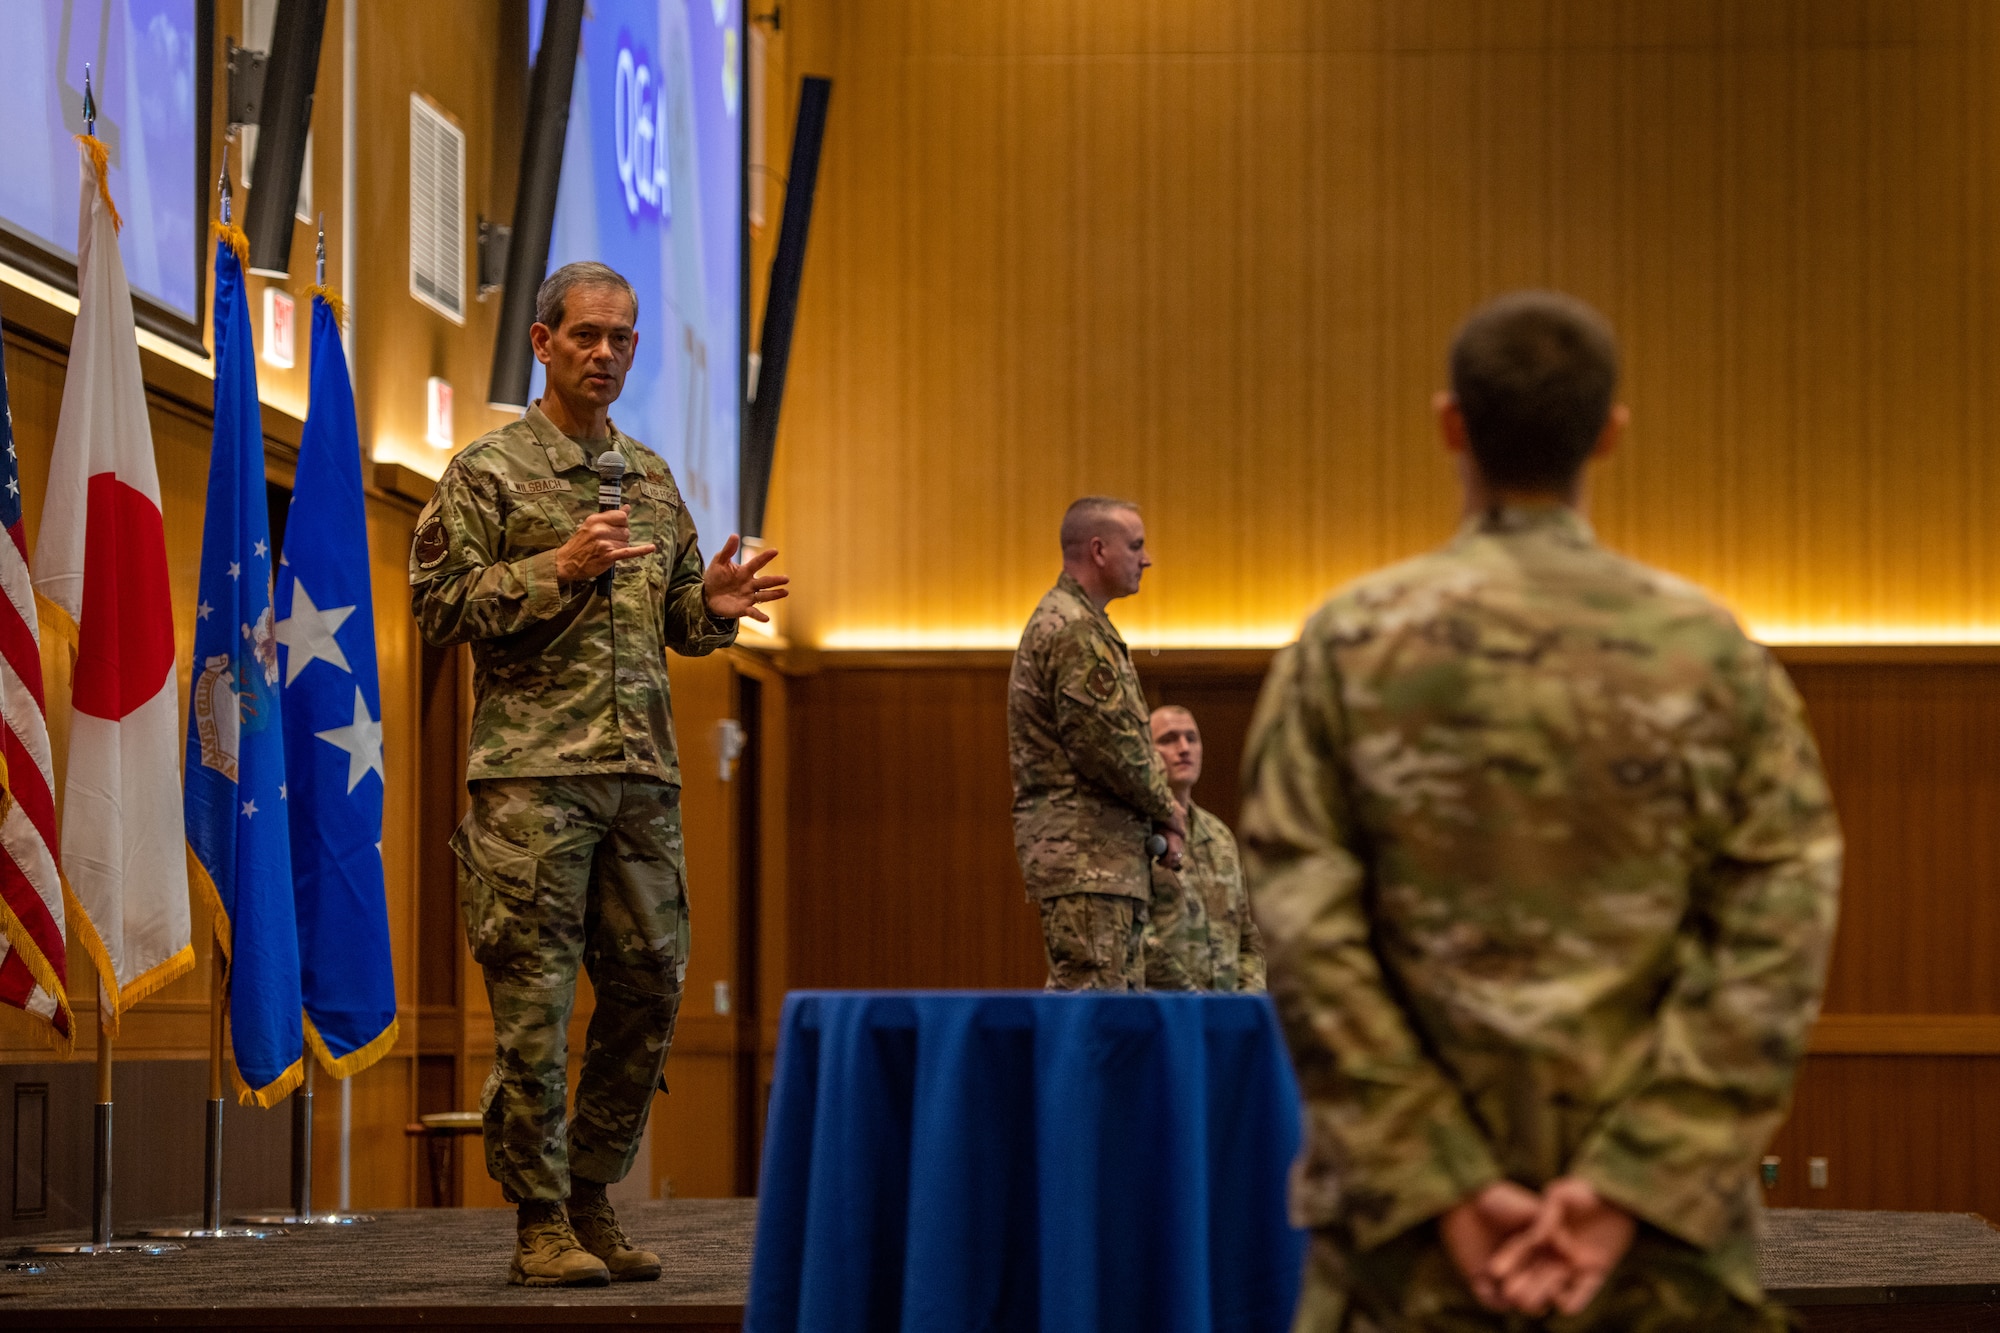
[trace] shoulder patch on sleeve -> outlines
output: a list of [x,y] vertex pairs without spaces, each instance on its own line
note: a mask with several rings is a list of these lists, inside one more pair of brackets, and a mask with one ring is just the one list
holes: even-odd
[[443,563],[449,554],[450,542],[442,519],[433,513],[419,525],[414,537],[413,554],[419,571],[428,571],[436,568]]
[[1091,695],[1101,702],[1109,702],[1118,692],[1118,681],[1115,673],[1109,664],[1100,660],[1091,668],[1086,677],[1085,684]]

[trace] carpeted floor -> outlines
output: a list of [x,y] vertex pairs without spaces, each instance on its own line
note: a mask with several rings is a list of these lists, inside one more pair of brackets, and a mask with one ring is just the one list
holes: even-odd
[[1976,1288],[1990,1288],[2000,1297],[2000,1232],[1974,1213],[1949,1213],[1772,1209],[1762,1254],[1762,1279],[1768,1291],[1791,1304],[1833,1303],[1863,1295],[1885,1300],[1887,1291],[1904,1293],[1903,1299],[1934,1299],[1949,1289],[1963,1299]]
[[[756,1208],[753,1200],[679,1200],[630,1206],[624,1219],[635,1241],[662,1254],[665,1271],[659,1283],[532,1291],[507,1285],[512,1210],[405,1210],[380,1213],[375,1224],[301,1229],[264,1241],[189,1242],[184,1252],[158,1257],[131,1255],[50,1259],[43,1274],[0,1273],[0,1327],[59,1327],[251,1325],[258,1315],[297,1310],[300,1324],[344,1325],[333,1312],[352,1311],[363,1325],[383,1329],[440,1324],[690,1324],[725,1328],[739,1322],[748,1284]],[[1770,1213],[1762,1266],[1766,1288],[1787,1303],[1803,1306],[2000,1298],[2000,1231],[1972,1214],[1775,1210]]]
[[[378,1213],[374,1224],[304,1228],[268,1240],[189,1241],[184,1252],[162,1256],[116,1255],[55,1258],[42,1276],[0,1273],[0,1325],[15,1326],[32,1311],[215,1309],[253,1310],[379,1307],[437,1310],[518,1307],[542,1311],[550,1323],[566,1323],[638,1307],[704,1307],[706,1313],[739,1319],[748,1284],[755,1211],[754,1200],[672,1200],[627,1206],[620,1214],[634,1242],[661,1254],[664,1273],[655,1283],[620,1283],[598,1288],[523,1289],[505,1282],[513,1244],[513,1209],[400,1210]],[[629,1312],[619,1322],[656,1322]],[[81,1240],[82,1232],[39,1239]]]

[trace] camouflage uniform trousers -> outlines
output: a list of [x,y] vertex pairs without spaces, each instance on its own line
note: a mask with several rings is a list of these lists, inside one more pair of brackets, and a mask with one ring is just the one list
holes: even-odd
[[1072,893],[1038,901],[1049,971],[1046,989],[1053,991],[1135,991],[1144,989],[1145,973],[1144,939],[1148,904],[1137,899],[1107,894]]
[[1532,1317],[1488,1311],[1476,1301],[1439,1243],[1435,1223],[1427,1223],[1362,1254],[1346,1251],[1325,1232],[1313,1233],[1304,1284],[1292,1333],[1785,1333],[1794,1326],[1785,1311],[1773,1303],[1751,1306],[1727,1290],[1701,1265],[1701,1254],[1686,1243],[1642,1223],[1633,1245],[1591,1305],[1575,1316]]
[[[689,934],[678,788],[657,780],[615,774],[562,778],[484,779],[473,783],[470,813],[454,838],[461,905],[473,957],[483,967],[494,1018],[497,1057],[481,1098],[488,1169],[510,1202],[567,1199],[572,1175],[607,1185],[624,1178],[633,1163],[672,1040],[688,958]],[[572,1113],[565,1126],[569,1024],[580,963],[590,977],[596,997]]]

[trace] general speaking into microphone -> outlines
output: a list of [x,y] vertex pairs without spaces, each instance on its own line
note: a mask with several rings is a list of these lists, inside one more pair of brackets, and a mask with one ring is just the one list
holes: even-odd
[[[429,643],[470,643],[474,667],[474,711],[467,768],[471,809],[452,840],[468,937],[491,994],[497,1052],[483,1112],[487,1168],[519,1211],[511,1282],[544,1287],[658,1278],[659,1259],[627,1240],[604,1191],[630,1171],[664,1067],[678,1009],[689,944],[676,757],[665,650],[700,656],[733,642],[739,618],[769,619],[762,607],[787,595],[787,578],[764,573],[777,554],[767,550],[739,563],[735,535],[704,565],[690,513],[664,460],[609,419],[637,350],[637,297],[624,278],[600,263],[563,266],[539,288],[532,349],[546,369],[547,392],[521,419],[475,441],[451,461],[417,524],[410,564],[413,610]],[[580,966],[590,973],[597,1000],[572,1114],[568,1112],[566,1023]]]
[[[615,450],[607,449],[597,457],[595,467],[600,480],[599,493],[599,513],[606,513],[623,509],[622,481],[626,468],[624,458]],[[612,572],[608,569],[598,577],[597,592],[608,597],[612,591]]]

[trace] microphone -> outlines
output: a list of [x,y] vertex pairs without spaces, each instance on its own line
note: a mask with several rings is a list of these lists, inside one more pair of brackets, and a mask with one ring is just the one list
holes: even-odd
[[1166,854],[1168,846],[1167,840],[1163,834],[1154,833],[1148,837],[1145,846],[1146,852],[1152,859],[1157,860],[1161,858]]
[[[614,450],[606,449],[596,460],[595,467],[600,479],[599,512],[611,512],[622,506],[622,477],[626,470],[626,463],[622,456]],[[611,594],[615,565],[597,576],[596,590],[608,598]]]

